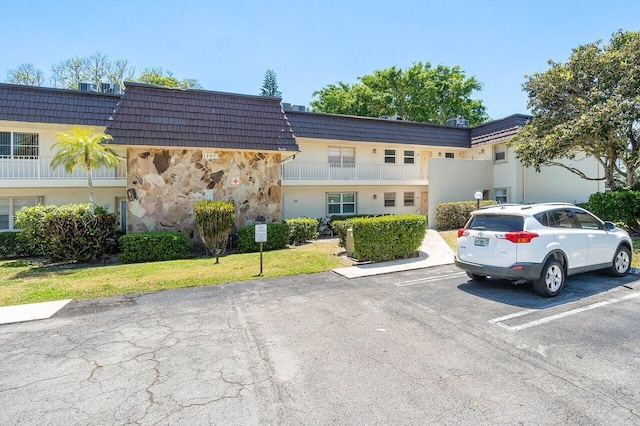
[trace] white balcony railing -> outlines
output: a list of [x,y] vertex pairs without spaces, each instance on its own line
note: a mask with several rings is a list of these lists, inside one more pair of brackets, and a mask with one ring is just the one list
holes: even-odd
[[[67,173],[61,166],[54,169],[49,167],[52,157],[41,157],[32,159],[6,158],[0,158],[0,178],[17,179],[77,179],[81,178],[86,179],[86,173],[78,168],[71,173]],[[107,168],[101,168],[92,170],[92,178],[97,180],[106,179],[122,179],[126,178],[126,162],[122,159],[117,169]]]
[[417,165],[373,164],[336,165],[325,163],[305,163],[291,162],[282,165],[282,180],[375,180],[427,180],[427,166],[422,167]]

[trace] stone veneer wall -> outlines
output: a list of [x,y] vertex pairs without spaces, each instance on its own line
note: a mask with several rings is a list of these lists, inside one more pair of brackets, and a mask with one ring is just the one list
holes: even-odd
[[199,200],[208,199],[231,200],[235,202],[237,213],[236,226],[243,226],[258,221],[281,222],[281,191],[280,168],[281,155],[268,153],[216,151],[217,159],[204,159],[202,150],[190,149],[151,149],[129,148],[127,152],[128,166],[127,193],[128,201],[127,232],[142,232],[158,230],[168,230],[181,231],[189,237],[193,245],[198,245],[199,239],[194,233],[192,212],[194,203]]

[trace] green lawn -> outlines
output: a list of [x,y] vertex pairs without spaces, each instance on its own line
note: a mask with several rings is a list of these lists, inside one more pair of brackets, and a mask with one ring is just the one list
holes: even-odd
[[[233,254],[220,258],[220,263],[216,265],[215,258],[207,258],[121,265],[44,265],[26,260],[16,260],[0,261],[0,306],[65,299],[81,299],[161,290],[184,287],[215,285],[228,282],[255,279],[260,270],[259,253]],[[272,277],[316,273],[351,264],[345,257],[340,257],[335,254],[344,250],[337,246],[337,240],[322,240],[313,243],[289,249],[267,252],[263,256],[263,277]]]
[[[632,264],[633,267],[640,268],[640,236],[632,238],[634,250],[633,249]],[[441,231],[440,234],[443,238],[455,252],[456,248],[457,230],[452,230],[450,231]]]

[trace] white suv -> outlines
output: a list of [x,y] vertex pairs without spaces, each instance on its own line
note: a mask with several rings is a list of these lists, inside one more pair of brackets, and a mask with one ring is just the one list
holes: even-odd
[[466,226],[458,231],[456,265],[465,271],[472,280],[483,280],[489,277],[511,280],[517,283],[532,282],[535,292],[542,296],[551,297],[558,295],[563,287],[566,276],[583,272],[605,269],[614,276],[626,276],[631,266],[632,242],[626,231],[618,228],[611,222],[604,222],[589,212],[573,205],[553,203],[528,205],[497,205],[474,211]]

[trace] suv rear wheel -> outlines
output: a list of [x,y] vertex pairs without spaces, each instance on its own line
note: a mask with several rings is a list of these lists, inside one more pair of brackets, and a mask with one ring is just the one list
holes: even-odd
[[554,297],[559,294],[564,284],[565,278],[565,274],[564,269],[561,263],[555,259],[549,259],[544,266],[542,270],[541,276],[537,281],[533,282],[534,291],[539,295],[546,297]]

